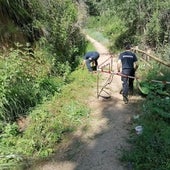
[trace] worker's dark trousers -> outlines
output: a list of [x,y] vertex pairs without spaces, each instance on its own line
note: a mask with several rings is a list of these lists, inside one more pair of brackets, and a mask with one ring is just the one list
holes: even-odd
[[[133,91],[133,85],[134,79],[125,77],[122,76],[121,78],[122,82],[122,86],[123,90],[122,88],[123,94],[122,92],[123,96],[128,96],[129,89],[131,91]],[[129,76],[134,76],[135,74],[135,73],[134,69],[123,69],[122,72],[122,74]]]

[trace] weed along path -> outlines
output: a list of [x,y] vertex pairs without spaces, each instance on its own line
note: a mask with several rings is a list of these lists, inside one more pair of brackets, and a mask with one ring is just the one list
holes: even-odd
[[[48,161],[35,168],[37,170],[131,170],[131,168],[126,165],[122,164],[119,160],[123,149],[127,149],[130,147],[126,140],[128,136],[129,129],[132,117],[138,113],[139,109],[138,105],[140,98],[139,96],[131,96],[129,104],[123,104],[122,97],[119,93],[121,86],[121,81],[119,76],[115,75],[110,85],[109,84],[111,98],[105,99],[101,97],[97,98],[97,88],[94,88],[93,95],[88,98],[88,104],[91,110],[89,124],[87,128],[82,127],[75,132],[74,136],[70,138],[69,144],[61,148],[58,154]],[[87,39],[92,42],[96,49],[101,55],[99,59],[99,64],[103,62],[110,57],[108,54],[108,50],[101,44],[95,40],[88,36],[87,35]],[[101,73],[99,84],[99,88],[101,88],[103,83],[108,79],[109,75],[108,73]],[[116,70],[116,66],[117,56],[113,57],[113,58],[113,70],[117,71]]]

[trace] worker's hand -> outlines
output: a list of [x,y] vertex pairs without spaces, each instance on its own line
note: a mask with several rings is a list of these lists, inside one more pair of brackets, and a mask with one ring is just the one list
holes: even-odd
[[122,76],[122,74],[119,70],[116,74],[120,76]]

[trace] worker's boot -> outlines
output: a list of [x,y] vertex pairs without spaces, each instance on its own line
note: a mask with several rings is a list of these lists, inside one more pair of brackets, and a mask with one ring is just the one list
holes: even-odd
[[128,101],[128,96],[123,95],[123,100],[125,104],[129,104],[128,103],[129,99]]

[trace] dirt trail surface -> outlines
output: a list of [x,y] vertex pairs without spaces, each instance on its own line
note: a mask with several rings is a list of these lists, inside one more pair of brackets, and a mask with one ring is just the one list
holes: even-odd
[[[121,86],[121,82],[120,77],[115,75],[110,85],[111,91],[110,90],[111,97],[110,99],[96,98],[97,87],[94,91],[93,96],[89,96],[88,104],[91,109],[90,122],[88,128],[83,127],[78,130],[70,140],[69,144],[61,148],[58,154],[48,161],[44,163],[33,169],[40,170],[130,170],[131,168],[126,165],[123,165],[119,160],[121,153],[122,148],[128,148],[129,146],[126,141],[128,136],[129,126],[131,122],[131,118],[138,113],[138,101],[141,98],[137,96],[131,96],[129,104],[123,104],[122,97],[119,93]],[[99,59],[99,64],[109,58],[108,51],[103,45],[91,38],[92,37],[87,36],[87,39],[93,43],[96,49],[101,55]],[[108,78],[109,74],[105,73],[101,73],[101,81],[100,86]],[[116,72],[116,67],[117,55],[113,59],[113,68]]]

